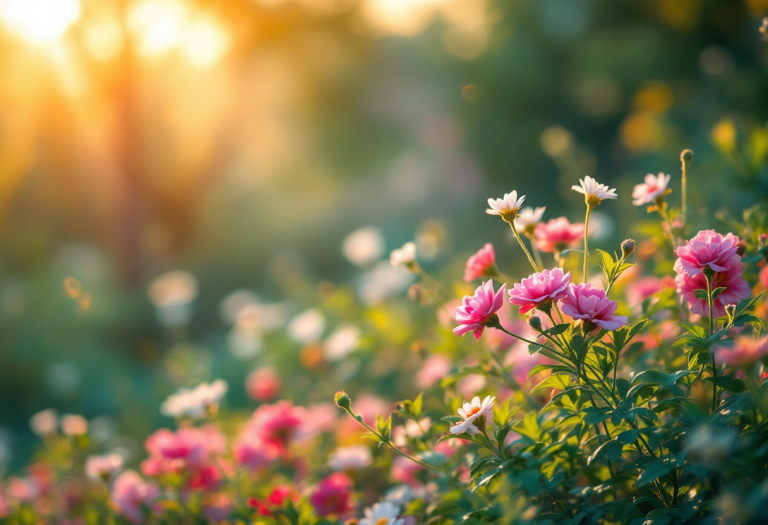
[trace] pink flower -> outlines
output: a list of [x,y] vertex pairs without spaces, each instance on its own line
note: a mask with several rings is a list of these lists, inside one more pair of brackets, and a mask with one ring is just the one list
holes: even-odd
[[684,272],[691,277],[695,277],[707,267],[714,272],[723,272],[728,271],[731,260],[741,261],[737,254],[739,238],[730,233],[724,236],[712,230],[703,230],[683,246],[678,247],[675,253],[679,256],[675,263],[675,271],[679,273]]
[[142,463],[141,470],[146,476],[154,476],[171,473],[191,473],[203,467],[213,456],[223,454],[226,447],[226,441],[223,435],[214,426],[199,427],[183,427],[174,432],[162,428],[147,438],[145,445],[150,454],[149,458]]
[[475,295],[471,296],[465,296],[462,301],[462,305],[456,308],[456,321],[460,324],[452,331],[458,335],[463,335],[468,332],[473,332],[475,336],[475,342],[479,340],[488,322],[490,322],[503,305],[506,284],[502,284],[498,292],[494,292],[493,284],[493,280],[488,280],[475,290]]
[[239,436],[233,448],[233,456],[238,463],[252,470],[257,470],[272,464],[280,458],[282,451],[282,447],[275,443],[267,440],[252,431],[246,431]]
[[667,188],[672,176],[659,173],[657,177],[651,174],[646,175],[644,183],[636,185],[632,193],[633,203],[636,207],[655,202],[657,198],[664,196],[667,192]]
[[250,372],[246,379],[245,385],[248,396],[258,401],[265,402],[273,400],[277,395],[281,387],[281,383],[280,378],[276,370],[272,367],[261,367]]
[[416,376],[416,385],[421,389],[426,389],[444,377],[451,370],[451,361],[445,356],[441,354],[432,354],[425,360]]
[[537,225],[534,232],[536,247],[541,251],[546,253],[555,252],[560,252],[575,246],[583,238],[584,230],[584,223],[571,224],[566,217],[560,217],[546,222],[542,222]]
[[520,306],[519,312],[523,314],[533,309],[538,307],[543,303],[551,304],[551,301],[556,301],[563,298],[567,295],[567,289],[571,279],[570,273],[563,273],[562,269],[556,268],[551,270],[546,269],[539,273],[535,273],[515,284],[512,290],[509,290],[510,302],[515,305]]
[[607,330],[616,330],[627,323],[627,317],[614,315],[617,308],[617,303],[608,299],[604,291],[589,284],[570,284],[567,295],[562,301],[562,312],[577,320],[581,320],[585,323],[591,323]]
[[[718,271],[712,278],[712,289],[722,287],[726,288],[713,302],[714,317],[720,317],[725,315],[725,305],[732,304],[738,304],[741,300],[751,297],[751,290],[748,284],[741,276],[743,267],[740,259],[736,256],[730,259],[725,271]],[[706,299],[698,299],[695,295],[695,290],[706,290],[707,286],[706,279],[703,272],[699,271],[694,277],[681,270],[682,263],[679,258],[675,265],[675,269],[678,273],[675,278],[676,290],[687,302],[692,313],[709,317],[709,306]]]
[[762,359],[768,352],[768,336],[756,338],[746,336],[735,339],[731,345],[717,345],[714,350],[718,360],[728,365],[741,368],[745,368],[754,364]]
[[631,306],[639,305],[646,299],[666,288],[670,288],[674,287],[674,282],[672,278],[668,276],[661,278],[650,276],[646,276],[632,281],[627,284],[626,289],[627,303]]
[[144,517],[143,508],[146,506],[150,506],[158,499],[159,491],[158,486],[151,482],[144,482],[138,474],[132,470],[126,470],[117,478],[113,486],[111,496],[111,500],[117,507],[119,512],[128,519],[131,523],[142,523],[146,521]]
[[351,504],[350,499],[352,484],[349,478],[344,473],[334,473],[321,481],[317,487],[311,495],[309,499],[317,514],[321,516],[336,515],[343,515],[349,512],[353,508]]
[[475,279],[483,277],[495,276],[497,273],[496,268],[494,247],[488,243],[476,253],[469,258],[467,262],[464,277],[464,282],[470,282]]
[[290,401],[282,400],[270,405],[262,405],[255,411],[249,424],[252,431],[266,440],[286,446],[294,437],[296,433],[303,424],[307,417],[306,410],[301,407],[294,407]]

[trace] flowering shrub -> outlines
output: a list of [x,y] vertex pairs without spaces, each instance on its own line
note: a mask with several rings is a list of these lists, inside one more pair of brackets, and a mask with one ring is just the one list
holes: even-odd
[[[161,428],[146,438],[141,462],[131,468],[125,451],[98,450],[83,419],[68,415],[59,434],[57,416],[48,410],[32,417],[32,428],[42,437],[47,449],[24,475],[5,479],[0,494],[0,514],[7,523],[271,523],[312,524],[343,522],[377,525],[490,522],[560,524],[613,523],[763,523],[768,494],[768,395],[762,361],[768,353],[768,337],[759,335],[765,316],[764,291],[768,284],[768,212],[760,207],[745,210],[742,222],[730,221],[728,233],[703,228],[687,213],[686,180],[693,153],[683,152],[680,207],[667,200],[677,183],[669,174],[649,175],[632,192],[632,203],[660,216],[659,237],[624,241],[615,253],[589,249],[591,213],[605,201],[625,198],[589,176],[572,188],[584,195],[586,210],[583,225],[558,216],[543,222],[544,208],[520,209],[526,197],[513,191],[489,202],[487,213],[506,221],[533,273],[508,277],[490,242],[467,260],[463,281],[486,279],[459,303],[421,265],[413,242],[391,253],[391,263],[421,278],[410,295],[437,313],[435,324],[412,331],[398,341],[431,342],[412,371],[413,382],[423,393],[390,406],[369,394],[337,392],[335,414],[326,403],[303,407],[276,396],[292,390],[272,367],[257,368],[245,381],[248,395],[261,403],[247,419],[220,409],[229,387],[220,380],[181,390],[162,403],[161,413],[176,420],[175,428]],[[325,325],[318,311],[308,310],[288,326],[289,335],[307,345],[301,356],[308,363],[345,361],[362,336],[355,327],[342,325],[321,345],[317,343]]]

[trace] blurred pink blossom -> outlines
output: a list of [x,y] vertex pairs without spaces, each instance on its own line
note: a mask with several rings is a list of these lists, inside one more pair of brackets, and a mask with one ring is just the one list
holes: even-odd
[[311,494],[309,499],[317,514],[321,516],[326,516],[330,515],[343,516],[353,509],[351,502],[351,494],[352,484],[350,480],[345,474],[337,472],[322,480]]
[[447,357],[441,354],[432,354],[424,360],[421,368],[416,376],[416,383],[419,389],[426,389],[444,377],[451,370],[451,362]]
[[262,402],[272,401],[276,397],[280,390],[281,386],[281,381],[276,369],[273,367],[260,367],[250,372],[246,378],[245,385],[248,396],[253,399]]
[[715,347],[715,353],[719,361],[731,366],[743,368],[753,365],[762,359],[768,352],[768,336],[763,336],[758,338],[754,338],[747,336],[742,336],[737,338],[730,344],[719,345]]
[[463,280],[467,282],[483,277],[496,276],[496,270],[495,253],[493,247],[489,242],[477,252],[469,258],[467,262]]
[[541,251],[546,253],[555,252],[560,252],[572,247],[576,246],[583,237],[584,231],[584,223],[571,224],[566,217],[560,217],[546,222],[542,222],[537,225],[534,232],[536,247]]
[[132,470],[126,470],[116,479],[111,491],[111,500],[116,506],[119,512],[131,522],[137,524],[146,522],[144,517],[143,508],[148,507],[152,508],[152,504],[159,498],[159,489],[153,482],[144,482],[138,474]]
[[632,196],[634,206],[640,206],[655,202],[657,198],[664,196],[671,178],[671,176],[660,172],[657,177],[652,174],[645,175],[644,183],[636,185],[633,190]]

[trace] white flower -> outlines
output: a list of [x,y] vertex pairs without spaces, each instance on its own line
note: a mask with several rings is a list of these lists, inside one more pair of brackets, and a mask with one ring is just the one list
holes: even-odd
[[106,481],[113,478],[115,474],[123,468],[124,460],[121,454],[113,453],[105,455],[92,455],[87,458],[85,464],[85,471],[87,476],[92,479]]
[[595,179],[589,176],[585,176],[585,178],[580,180],[580,186],[575,185],[571,187],[573,190],[585,195],[585,201],[593,206],[598,204],[603,200],[617,198],[616,189],[609,189],[606,185],[598,183]]
[[161,405],[160,410],[163,415],[176,418],[185,418],[198,419],[203,417],[211,411],[217,409],[221,400],[228,390],[228,385],[226,381],[219,379],[209,383],[202,383],[193,389],[181,389],[176,393],[168,397]]
[[322,335],[325,330],[325,319],[321,311],[315,308],[311,308],[299,314],[291,320],[287,328],[288,334],[294,341],[304,344],[316,342]]
[[83,435],[87,434],[88,428],[88,423],[84,416],[72,414],[63,414],[60,421],[62,432],[64,435],[69,437]]
[[495,397],[487,396],[481,401],[479,397],[475,396],[470,403],[464,403],[463,408],[458,409],[458,414],[465,420],[449,428],[452,434],[460,434],[468,431],[474,434],[480,431],[474,423],[477,419],[491,412],[495,402]]
[[370,450],[365,445],[353,445],[355,446],[342,447],[335,450],[332,454],[329,460],[329,466],[332,470],[337,471],[359,470],[371,465],[372,461],[372,456]]
[[365,227],[354,231],[345,237],[342,244],[342,253],[351,263],[360,266],[367,266],[379,260],[385,250],[385,240],[381,230],[375,227]]
[[58,418],[57,412],[53,409],[47,409],[34,414],[30,419],[30,426],[34,434],[41,436],[53,434],[57,432]]
[[404,521],[403,519],[397,519],[400,511],[399,507],[387,501],[375,504],[371,507],[364,510],[365,518],[361,519],[359,523],[361,525],[402,525]]
[[505,194],[503,198],[497,199],[489,198],[488,201],[490,208],[486,210],[487,214],[504,216],[510,214],[514,217],[524,202],[525,196],[518,197],[517,191],[513,191],[510,193]]
[[380,303],[390,297],[401,292],[413,282],[415,276],[413,272],[405,270],[403,267],[394,267],[388,262],[382,261],[378,263],[369,271],[360,276],[357,285],[357,291],[361,302],[366,306],[372,306]]
[[392,266],[410,265],[416,261],[416,246],[414,242],[408,242],[401,247],[403,248],[392,250],[390,257],[390,262]]
[[329,361],[337,361],[342,359],[359,347],[360,339],[360,329],[353,325],[342,325],[335,330],[326,340],[323,345],[323,355]]
[[529,206],[520,210],[514,222],[516,227],[521,230],[525,230],[529,227],[533,227],[540,222],[547,207],[536,207],[535,210]]

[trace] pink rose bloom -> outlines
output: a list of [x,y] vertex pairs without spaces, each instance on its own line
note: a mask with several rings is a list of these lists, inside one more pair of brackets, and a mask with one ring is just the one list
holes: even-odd
[[714,350],[718,360],[728,365],[741,368],[745,368],[755,364],[763,358],[768,352],[768,336],[755,338],[744,336],[736,338],[730,345],[717,345]]
[[226,438],[213,426],[199,427],[183,427],[174,432],[167,429],[161,429],[148,437],[145,443],[146,448],[150,454],[149,458],[142,463],[141,470],[146,476],[153,476],[170,473],[192,472],[200,468],[210,460],[213,456],[223,454],[226,448]]
[[560,252],[572,247],[576,246],[583,237],[584,231],[584,223],[571,224],[566,217],[560,217],[546,222],[538,223],[534,231],[535,245],[541,251],[547,253],[556,252]]
[[309,499],[317,514],[321,516],[335,515],[339,516],[347,513],[353,508],[350,501],[352,484],[349,478],[343,473],[334,473],[321,481],[317,487],[311,495]]
[[475,290],[475,295],[471,296],[465,296],[462,301],[462,305],[456,309],[456,321],[460,324],[452,331],[458,335],[463,335],[468,332],[473,332],[475,337],[475,341],[479,340],[487,323],[492,319],[501,308],[503,306],[506,284],[502,284],[498,292],[494,292],[493,284],[493,280],[488,280]]
[[627,317],[614,315],[617,308],[617,303],[607,298],[605,291],[590,284],[570,284],[568,294],[562,301],[562,312],[576,320],[594,324],[605,330],[616,330],[627,323]]
[[118,512],[127,518],[130,522],[139,524],[145,522],[142,508],[145,506],[151,506],[158,498],[160,493],[157,485],[151,482],[144,482],[138,474],[132,470],[126,470],[117,478],[112,488],[111,497],[112,502],[117,506]]
[[262,367],[254,370],[247,376],[245,384],[247,395],[253,399],[262,402],[272,401],[276,397],[280,390],[281,386],[280,378],[275,368],[271,367]]
[[692,277],[696,276],[707,267],[716,272],[722,272],[729,271],[730,264],[733,260],[740,261],[740,257],[737,254],[739,238],[730,233],[724,236],[712,230],[703,230],[683,246],[678,247],[675,253],[678,257],[675,263],[675,271],[679,273],[683,272]]
[[469,258],[467,262],[463,281],[468,282],[486,276],[495,276],[497,273],[496,268],[494,247],[489,242],[482,248]]
[[563,273],[563,269],[556,268],[551,270],[546,269],[539,273],[535,273],[515,284],[512,290],[509,290],[510,302],[515,305],[520,306],[519,313],[524,314],[537,307],[541,304],[548,301],[556,301],[563,298],[567,295],[567,288],[571,281],[570,273]]
[[432,354],[425,360],[416,376],[416,384],[421,389],[426,389],[444,377],[451,370],[451,362],[447,357],[441,354]]
[[269,441],[283,445],[287,445],[294,437],[307,418],[306,410],[302,407],[295,407],[290,401],[282,400],[270,405],[262,405],[255,411],[249,424],[250,429],[256,434]]
[[259,435],[251,431],[246,431],[239,436],[233,447],[233,456],[236,462],[246,467],[253,471],[270,465],[276,461],[281,457],[282,447],[278,444],[274,442],[266,440]]
[[[718,271],[712,278],[712,285],[713,289],[724,287],[725,289],[713,302],[714,317],[720,317],[725,315],[725,305],[732,304],[738,304],[741,300],[751,297],[751,290],[748,284],[741,276],[743,267],[741,262],[737,256],[731,259],[726,271]],[[706,290],[707,286],[704,273],[700,271],[696,276],[692,276],[680,270],[679,258],[675,265],[675,269],[678,273],[675,279],[677,293],[681,295],[687,302],[692,313],[709,317],[709,306],[706,299],[697,299],[694,290]]]
[[672,278],[668,276],[661,278],[650,276],[646,276],[635,280],[627,284],[626,289],[627,302],[631,306],[639,305],[646,299],[666,288],[670,288],[674,287],[674,282]]
[[645,176],[645,182],[635,186],[632,195],[634,206],[641,206],[645,204],[654,203],[656,199],[663,196],[667,193],[667,188],[672,176],[659,173],[657,177],[651,174]]

